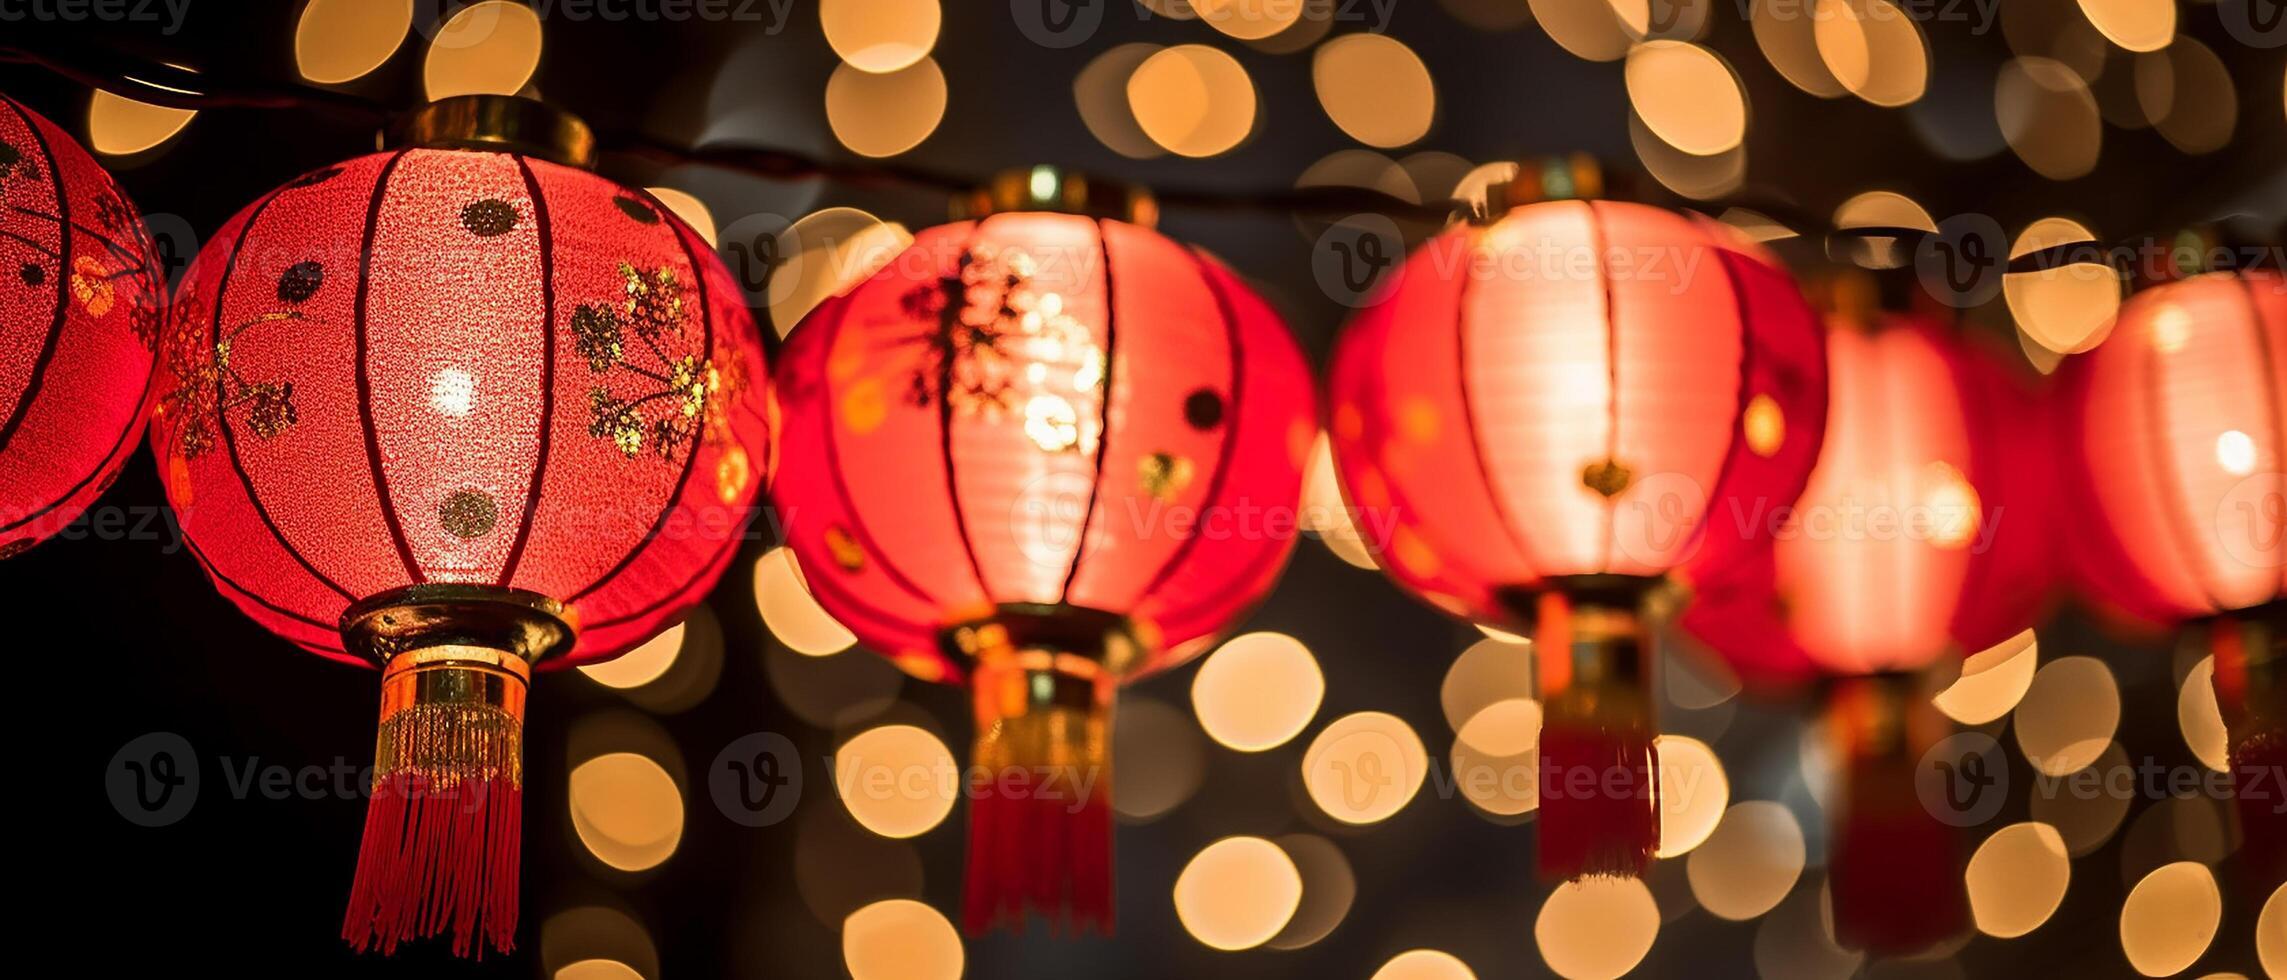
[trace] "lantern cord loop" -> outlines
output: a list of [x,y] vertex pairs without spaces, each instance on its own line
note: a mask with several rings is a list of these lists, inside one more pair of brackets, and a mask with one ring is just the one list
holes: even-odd
[[1918,768],[1924,754],[1943,737],[1948,726],[1922,676],[1899,673],[1839,678],[1827,692],[1825,733],[1843,762],[1841,814],[1831,832],[1830,880],[1836,939],[1844,946],[1882,956],[1901,956],[1921,951],[1966,929],[1969,923],[1959,839],[1952,828],[1937,819],[1917,792]]

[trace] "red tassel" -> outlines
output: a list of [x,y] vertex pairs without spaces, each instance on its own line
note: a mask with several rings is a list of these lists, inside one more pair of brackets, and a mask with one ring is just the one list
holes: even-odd
[[2274,729],[2242,738],[2231,747],[2230,759],[2243,840],[2240,861],[2251,887],[2251,896],[2261,901],[2287,881],[2287,733]]
[[398,771],[378,779],[371,799],[342,935],[359,952],[376,948],[389,955],[400,943],[451,931],[454,955],[482,958],[479,933],[496,952],[512,952],[517,918],[522,790],[506,779],[464,779],[449,789],[436,790],[420,775]]
[[1550,721],[1540,737],[1541,769],[1538,868],[1545,880],[1570,880],[1585,876],[1640,876],[1648,867],[1659,840],[1658,761],[1651,734],[1641,728],[1607,727]]
[[[990,787],[971,802],[968,860],[964,891],[963,929],[975,936],[1003,927],[1022,929],[1029,913],[1040,913],[1057,932],[1111,934],[1113,927],[1113,838],[1108,740],[1109,682],[1016,671],[979,673],[975,682],[980,727],[972,762],[995,777]],[[1060,703],[1029,702],[1033,676],[1050,678],[1049,686],[1078,691]]]
[[1579,598],[1558,590],[1538,594],[1534,614],[1536,668],[1547,709],[1540,741],[1538,869],[1543,879],[1565,881],[1587,876],[1639,876],[1648,868],[1659,841],[1658,765],[1647,680],[1649,660],[1634,607],[1642,585],[1614,595]]
[[1843,945],[1879,956],[1900,956],[1922,951],[1969,928],[1969,916],[1959,836],[1927,809],[1917,792],[1915,767],[1921,756],[1948,728],[1917,677],[1899,674],[1847,678],[1838,682],[1829,700],[1828,732],[1839,744],[1838,754],[1847,760],[1840,820],[1831,832],[1830,883],[1836,940]]

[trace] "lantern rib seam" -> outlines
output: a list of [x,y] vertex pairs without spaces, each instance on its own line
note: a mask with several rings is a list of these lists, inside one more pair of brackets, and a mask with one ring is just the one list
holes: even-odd
[[4,423],[0,423],[0,452],[6,451],[40,393],[45,374],[57,350],[70,307],[73,252],[73,235],[67,178],[60,168],[48,139],[26,110],[12,100],[1,99],[17,114],[40,149],[53,184],[58,222],[58,258],[57,293],[51,324],[43,340],[41,350],[18,401]]
[[2150,399],[2152,426],[2145,433],[2151,467],[2163,492],[2169,500],[2161,524],[2186,563],[2194,587],[2211,611],[2222,609],[2221,604],[2206,575],[2206,554],[2194,547],[2196,535],[2181,525],[2185,509],[2189,506],[2173,454],[2165,451],[2165,444],[2157,435],[2167,431],[2168,400],[2161,395],[2163,363],[2148,350],[2149,344],[2136,344],[2133,352],[2144,357],[2142,374]]
[[[1710,513],[1704,516],[1695,534],[1704,543],[1709,521],[1713,519],[1713,501],[1719,498],[1728,500],[1735,465],[1739,460],[1739,449],[1746,439],[1745,420],[1748,406],[1752,403],[1753,355],[1756,329],[1747,306],[1745,287],[1719,242],[1702,227],[1702,230],[1732,293],[1734,313],[1739,327],[1739,355],[1732,435],[1716,471],[1716,483],[1708,496]],[[1798,497],[1808,484],[1807,472],[1790,501]],[[1815,341],[1823,346],[1825,338],[1817,337]],[[1818,433],[1823,443],[1824,431]]]
[[550,453],[555,416],[557,358],[556,289],[552,223],[544,193],[530,164],[522,155],[511,155],[522,176],[532,203],[541,266],[543,359],[540,418],[536,455],[520,526],[497,581],[502,588],[510,585],[525,553],[537,516]]
[[[584,598],[612,581],[632,564],[663,529],[668,519],[681,504],[701,449],[701,440],[694,439],[680,475],[646,533],[605,573],[565,601],[569,603]],[[711,305],[702,266],[682,231],[683,224],[673,211],[643,188],[632,188],[660,214],[669,217],[664,223],[684,256],[693,278],[696,297],[702,316],[702,347],[710,359],[714,352],[714,311]]]
[[[1202,508],[1216,506],[1221,498],[1239,437],[1245,402],[1245,346],[1241,326],[1226,293],[1203,254],[1193,247],[1184,246],[1185,251],[1216,303],[1218,313],[1224,325],[1231,357],[1229,412],[1218,453],[1217,467],[1202,498]],[[1196,526],[1191,534],[1183,539],[1135,598],[1139,604],[1155,594],[1182,564],[1200,537]]]
[[[894,584],[923,602],[934,606],[940,604],[938,599],[921,588],[895,565],[890,552],[879,546],[848,489],[845,474],[840,464],[839,434],[831,412],[820,413],[826,456],[826,469],[843,512],[849,516],[850,531],[876,560],[885,575]],[[821,341],[829,358],[834,345],[840,341],[854,291],[849,295],[827,301],[832,305],[831,336]],[[831,372],[825,372],[820,381],[822,400],[832,405]],[[880,615],[877,611],[876,616],[889,622],[904,624],[904,617]],[[817,576],[819,582],[830,581],[833,576]],[[828,321],[820,320],[819,329],[825,329]]]
[[1111,439],[1110,416],[1115,384],[1114,368],[1117,345],[1117,313],[1110,248],[1104,218],[1094,219],[1105,297],[1105,340],[1103,352],[1102,389],[1099,404],[1098,443],[1087,506],[1082,512],[1081,526],[1075,540],[1073,556],[1060,592],[1060,601],[1067,603],[1089,549],[1089,536],[1105,479],[1105,464]]
[[[940,433],[939,444],[953,524],[979,590],[988,602],[993,601],[993,594],[971,536],[954,467],[953,452],[952,359],[949,348],[940,363],[937,392]],[[985,225],[992,219],[989,215],[971,227],[956,261],[956,282],[972,260],[973,252]],[[959,316],[957,309],[948,309],[950,315]]]
[[[2259,382],[2270,404],[2273,434],[2273,457],[2275,464],[2287,455],[2287,404],[2282,404],[2280,388],[2272,380],[2278,376],[2277,355],[2273,345],[2269,323],[2255,293],[2254,280],[2247,274],[2235,275],[2250,312],[2250,318],[2262,364]],[[2273,599],[2279,598],[2281,586],[2274,584]]]
[[[1606,331],[1607,377],[1607,461],[1617,462],[1621,413],[1620,358],[1620,324],[1616,312],[1617,295],[1605,253],[1608,242],[1601,212],[1593,201],[1581,201],[1587,212],[1590,246],[1603,296],[1603,316]],[[1604,531],[1598,538],[1602,553],[1597,571],[1608,571],[1613,565],[1613,541],[1616,536],[1617,493],[1599,500],[1599,513]]]
[[[1500,488],[1496,486],[1485,456],[1468,366],[1470,343],[1468,305],[1473,277],[1467,268],[1477,252],[1479,234],[1474,226],[1466,226],[1462,239],[1461,279],[1454,302],[1453,328],[1455,337],[1455,386],[1470,447],[1470,456],[1476,467],[1487,502],[1520,564],[1524,566],[1528,579],[1537,580],[1544,574],[1533,556]],[[1398,329],[1398,324],[1393,323],[1392,330]]]
[[36,520],[64,505],[106,472],[113,472],[115,464],[127,453],[131,453],[134,437],[141,433],[143,426],[139,423],[125,426],[110,449],[99,463],[59,496],[46,504],[31,510],[19,518],[0,525],[0,532],[7,532]]
[[[378,433],[372,408],[367,307],[370,293],[372,263],[379,218],[390,180],[409,150],[398,150],[383,164],[370,197],[362,240],[354,312],[356,394],[370,472],[384,522],[408,578],[414,585],[426,582],[426,576],[413,556],[389,488],[386,470],[382,464]],[[221,305],[218,298],[217,313],[219,319]]]
[[[183,535],[182,542],[195,559],[212,579],[271,611],[300,623],[331,632],[338,629],[338,623],[326,622],[282,606],[245,587],[227,575],[212,561],[189,535]],[[327,648],[336,652],[343,652],[335,648]]]
[[[347,600],[360,598],[318,569],[286,536],[271,515],[241,458],[234,431],[226,415],[227,402],[220,390],[226,379],[218,376],[216,380],[216,427],[221,431],[232,468],[249,503],[264,526],[283,549],[315,579]],[[283,194],[281,189],[265,197],[250,211],[226,254],[216,285],[209,341],[209,350],[222,343],[222,325],[228,292],[242,249],[262,215]]]

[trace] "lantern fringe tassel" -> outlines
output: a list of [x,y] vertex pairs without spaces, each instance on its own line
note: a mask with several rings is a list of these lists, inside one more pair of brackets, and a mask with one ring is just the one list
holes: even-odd
[[1916,782],[1918,761],[1946,725],[1932,703],[1905,677],[1846,678],[1829,702],[1829,730],[1845,743],[1839,751],[1846,760],[1841,818],[1832,831],[1830,878],[1835,937],[1841,945],[1879,956],[1902,956],[1925,950],[1967,929],[1969,922],[1960,843],[1955,830],[1938,819],[1921,801]]
[[1547,707],[1540,743],[1538,869],[1545,880],[1566,881],[1592,876],[1638,877],[1648,868],[1659,841],[1659,773],[1648,679],[1650,660],[1635,607],[1638,599],[1579,598],[1554,590],[1537,594],[1533,616],[1536,670]]
[[1058,933],[1113,932],[1113,832],[1108,707],[1035,706],[1026,712],[981,722],[971,759],[993,782],[971,802],[963,919],[968,934],[980,935],[1004,925],[1021,929],[1029,912],[1041,913]]
[[[394,671],[385,681],[384,714],[377,739],[375,778],[342,935],[353,948],[391,953],[399,943],[451,932],[454,955],[481,958],[484,944],[501,953],[512,951],[517,920],[522,800],[521,773],[522,679],[496,669],[458,666],[443,669],[474,677],[441,676],[431,667],[423,685],[400,684]],[[471,692],[514,685],[512,699],[470,697]]]

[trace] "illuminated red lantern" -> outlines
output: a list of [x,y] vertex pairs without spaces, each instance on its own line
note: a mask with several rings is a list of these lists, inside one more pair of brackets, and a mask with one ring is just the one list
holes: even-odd
[[1717,568],[1750,550],[1753,537],[1736,517],[1792,502],[1809,471],[1825,419],[1826,377],[1815,319],[1788,276],[1709,220],[1629,203],[1553,201],[1518,207],[1488,222],[1458,226],[1427,243],[1399,269],[1387,291],[1346,330],[1332,366],[1332,445],[1350,504],[1378,517],[1358,522],[1385,570],[1403,585],[1453,615],[1536,635],[1545,721],[1541,742],[1539,866],[1550,877],[1639,873],[1658,843],[1658,802],[1647,640],[1637,618],[1643,599],[1666,575],[1689,568]]
[[[343,936],[361,949],[451,930],[456,952],[513,944],[522,781],[521,726],[530,670],[605,660],[656,634],[702,598],[730,559],[766,464],[767,365],[740,292],[702,238],[646,193],[530,153],[581,163],[584,128],[524,101],[482,97],[438,102],[411,129],[418,146],[358,158],[305,175],[264,196],[227,223],[193,263],[170,318],[152,446],[194,552],[220,591],[273,632],[327,657],[382,668],[383,701],[373,795]],[[556,143],[499,142],[551,119]]]
[[1915,766],[1949,729],[1930,701],[1931,665],[1994,645],[2030,626],[2053,580],[2050,506],[2055,491],[2048,409],[2034,391],[1932,317],[1897,314],[1833,318],[1826,342],[1831,392],[1824,448],[1796,506],[1771,516],[1773,549],[1697,584],[1682,625],[1758,686],[1789,686],[1825,677],[1829,735],[1847,766],[1829,851],[1835,936],[1846,945],[1889,954],[1921,949],[1967,927],[1967,910],[1957,838],[1917,797]]
[[1220,262],[1132,223],[1060,213],[1012,212],[929,229],[879,272],[811,313],[793,333],[778,363],[781,460],[772,491],[809,585],[826,610],[913,676],[969,685],[977,723],[971,762],[997,782],[972,798],[964,922],[972,933],[1023,919],[1028,908],[1080,929],[1110,927],[1112,915],[1109,737],[1115,687],[1191,658],[1267,593],[1291,549],[1303,462],[1316,433],[1312,374],[1279,317]]
[[2150,288],[2127,301],[2106,343],[2066,365],[2072,419],[2067,444],[2078,468],[2071,482],[2083,514],[2071,539],[2079,589],[2112,611],[2162,624],[2186,624],[2203,637],[2214,658],[2214,685],[2228,728],[2233,773],[2262,772],[2261,782],[2243,779],[2239,808],[2253,881],[2275,883],[2287,877],[2287,822],[2275,774],[2287,758],[2287,568],[2287,349],[2287,279],[2276,271],[2202,275]]
[[20,553],[71,523],[109,486],[133,448],[144,421],[143,404],[168,288],[140,215],[106,172],[64,132],[20,104],[0,95],[0,560]]

